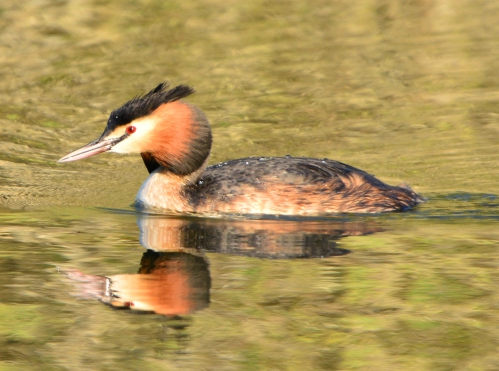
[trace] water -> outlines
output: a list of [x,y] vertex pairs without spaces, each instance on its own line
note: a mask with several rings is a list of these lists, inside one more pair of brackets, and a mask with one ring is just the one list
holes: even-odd
[[[498,294],[498,156],[499,8],[494,1],[327,2],[150,1],[21,1],[0,7],[0,342],[0,370],[33,370],[178,370],[499,370]],[[238,157],[287,155],[337,159],[370,172],[390,184],[406,182],[429,200],[411,212],[382,215],[355,215],[313,219],[242,220],[158,217],[136,214],[130,206],[147,172],[138,156],[101,155],[84,161],[61,165],[54,162],[68,152],[100,136],[110,111],[164,80],[192,85],[198,92],[187,100],[201,107],[212,123],[215,138],[211,164]]]

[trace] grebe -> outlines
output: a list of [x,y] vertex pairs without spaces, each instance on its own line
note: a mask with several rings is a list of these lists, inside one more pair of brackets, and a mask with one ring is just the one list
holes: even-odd
[[193,105],[179,100],[195,92],[192,88],[183,84],[170,89],[167,83],[161,83],[147,94],[135,97],[111,113],[104,131],[98,139],[64,156],[59,162],[75,161],[108,151],[119,153],[140,153],[146,167],[150,174],[139,190],[135,202],[136,208],[183,213],[216,214],[316,215],[351,212],[360,213],[375,213],[410,209],[425,200],[407,186],[390,186],[361,170],[334,160],[299,157],[267,157],[238,159],[207,167],[212,141],[210,125],[204,113]]

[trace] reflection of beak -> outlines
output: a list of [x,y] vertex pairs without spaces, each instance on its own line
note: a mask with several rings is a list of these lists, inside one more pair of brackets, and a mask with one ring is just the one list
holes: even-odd
[[58,160],[59,163],[65,162],[69,162],[78,160],[82,159],[101,153],[108,151],[115,145],[127,137],[126,133],[125,135],[117,138],[102,139],[100,138],[74,151],[70,153]]

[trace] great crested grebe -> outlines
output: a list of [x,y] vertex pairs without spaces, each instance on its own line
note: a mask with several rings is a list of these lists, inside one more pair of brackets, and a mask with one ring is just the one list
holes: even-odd
[[348,212],[367,213],[407,210],[422,202],[423,198],[407,187],[387,185],[364,171],[334,160],[297,157],[266,157],[238,159],[207,167],[212,141],[210,125],[204,113],[193,105],[179,100],[195,92],[191,87],[182,84],[170,90],[167,83],[162,83],[148,93],[134,98],[112,112],[100,138],[64,156],[58,162],[69,162],[89,157],[107,151],[119,153],[140,153],[150,175],[141,187],[134,202],[138,208],[184,213],[217,214],[317,215]]

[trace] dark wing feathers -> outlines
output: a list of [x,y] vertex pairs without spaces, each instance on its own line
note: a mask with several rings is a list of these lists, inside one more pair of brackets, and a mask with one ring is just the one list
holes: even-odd
[[348,165],[333,160],[292,157],[277,157],[273,158],[246,158],[229,161],[208,167],[197,184],[198,190],[202,187],[202,192],[208,194],[222,194],[224,189],[234,191],[240,184],[254,187],[258,189],[272,183],[287,184],[293,186],[306,185],[329,182],[337,182],[339,187],[343,186],[339,176],[355,171],[364,174],[364,172]]

